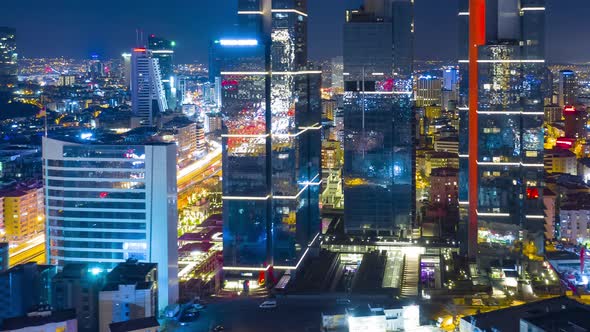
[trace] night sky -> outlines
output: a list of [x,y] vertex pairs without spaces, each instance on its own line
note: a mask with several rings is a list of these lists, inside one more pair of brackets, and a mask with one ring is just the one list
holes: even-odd
[[[102,58],[114,57],[134,46],[136,38],[136,28],[142,28],[145,34],[153,33],[175,40],[177,44],[177,62],[206,61],[208,40],[223,35],[223,31],[231,31],[236,21],[236,0],[52,0],[0,0],[0,26],[17,27],[18,48],[21,56],[30,57],[44,57],[63,56],[77,58],[86,58],[93,54],[99,54]],[[548,60],[554,62],[577,62],[590,61],[590,25],[587,20],[590,15],[590,0],[547,0],[548,15],[547,28],[548,45],[547,52]],[[456,57],[456,47],[457,27],[456,22],[457,0],[416,0],[416,59],[451,60]],[[311,59],[323,59],[341,54],[341,32],[345,8],[357,8],[361,0],[309,0],[309,50]]]

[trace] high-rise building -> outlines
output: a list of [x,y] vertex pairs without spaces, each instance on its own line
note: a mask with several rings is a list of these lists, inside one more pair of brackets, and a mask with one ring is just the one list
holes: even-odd
[[573,105],[577,103],[577,91],[578,85],[576,75],[574,71],[568,70],[563,70],[559,72],[558,93],[558,103],[560,106]]
[[159,143],[149,144],[119,144],[79,143],[49,138],[43,138],[44,179],[46,194],[48,261],[52,264],[61,266],[71,263],[102,263],[107,268],[112,268],[118,263],[131,259],[158,264],[158,279],[167,281],[158,288],[160,309],[178,300],[177,233],[176,145]]
[[6,27],[0,27],[0,89],[10,87],[17,83],[18,66],[17,61],[16,30],[14,28]]
[[151,51],[153,58],[158,59],[158,62],[160,70],[160,76],[164,91],[167,103],[167,109],[175,110],[177,107],[177,86],[176,88],[177,80],[174,71],[174,47],[177,43],[156,36],[152,33],[148,38],[148,44],[147,48]]
[[131,64],[131,83],[132,105],[132,110],[135,116],[139,117],[143,126],[153,126],[155,123],[155,119],[158,114],[164,112],[167,108],[167,103],[161,78],[158,59],[153,57],[152,52],[144,48],[134,48],[132,53]]
[[[375,234],[405,237],[409,234],[415,214],[415,178],[414,145],[415,129],[412,108],[412,81],[407,74],[412,72],[412,61],[396,62],[391,52],[397,42],[402,50],[407,45],[411,45],[413,36],[412,17],[396,20],[396,18],[412,13],[410,1],[381,1],[367,1],[363,9],[347,11],[344,29],[343,57],[344,65],[344,164],[343,171],[345,231],[349,233]],[[404,62],[408,68],[400,68]]]
[[503,243],[509,246],[515,240],[533,240],[538,248],[543,248],[544,221],[542,191],[543,184],[543,122],[544,32],[545,9],[543,0],[461,0],[459,13],[462,35],[461,39],[460,64],[465,73],[461,83],[461,94],[460,155],[461,159],[460,184],[460,204],[469,209],[464,213],[468,237],[468,253],[471,258],[476,256],[478,243],[487,242]]
[[132,54],[130,53],[124,53],[122,54],[123,60],[123,84],[124,84],[126,88],[131,90],[131,73],[132,75],[131,68],[131,60]]
[[425,74],[417,77],[416,82],[415,105],[419,107],[435,105],[441,105],[442,87],[443,82],[442,79],[436,76]]
[[308,246],[320,231],[319,200],[321,137],[321,104],[320,95],[321,73],[307,69],[306,30],[307,20],[306,1],[280,0],[267,0],[253,1],[239,0],[238,5],[241,39],[222,39],[217,41],[222,92],[223,134],[223,168],[224,268],[226,277],[252,269],[269,270],[271,266],[276,270],[295,270],[308,251]]

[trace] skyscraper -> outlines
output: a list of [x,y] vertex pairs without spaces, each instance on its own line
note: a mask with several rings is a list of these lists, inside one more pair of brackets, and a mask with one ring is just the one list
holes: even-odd
[[14,28],[6,27],[0,27],[0,88],[5,88],[16,84],[18,71],[16,40],[16,31]]
[[366,1],[364,9],[347,11],[344,29],[343,57],[344,65],[344,166],[343,170],[344,186],[345,232],[356,234],[381,235],[407,237],[415,212],[415,179],[414,144],[415,130],[412,108],[412,83],[409,75],[412,71],[412,61],[397,61],[392,52],[396,43],[402,48],[411,44],[413,28],[411,24],[412,18],[395,19],[411,12],[411,2],[381,1]]
[[568,70],[563,70],[559,72],[558,93],[558,102],[559,106],[574,105],[577,101],[577,80],[575,72]]
[[51,264],[62,266],[69,263],[101,263],[107,268],[112,268],[118,263],[130,259],[158,264],[158,280],[165,281],[160,284],[158,289],[160,310],[178,299],[177,260],[176,146],[171,144],[129,145],[119,144],[79,143],[47,138],[43,138],[44,179],[46,195],[47,235],[47,257]]
[[295,269],[308,251],[307,247],[319,232],[319,195],[321,139],[321,107],[320,94],[321,72],[307,70],[306,47],[306,1],[265,0],[255,1],[239,0],[238,5],[241,39],[223,39],[216,41],[222,88],[223,138],[223,171],[224,269],[227,277],[237,272],[252,269],[266,271],[271,267],[281,270]]
[[160,70],[161,79],[167,103],[167,109],[175,110],[177,107],[176,85],[177,83],[176,76],[174,72],[174,50],[175,42],[164,39],[151,34],[148,38],[148,48],[151,52],[153,58],[158,59],[158,62]]
[[167,110],[167,102],[162,83],[158,59],[154,58],[151,51],[144,48],[134,48],[132,53],[131,64],[131,78],[132,110],[134,115],[140,117],[141,124],[144,126],[154,126],[156,115]]
[[533,240],[539,249],[543,247],[543,226],[544,220],[542,194],[543,180],[543,96],[542,83],[544,71],[544,0],[462,0],[459,16],[464,27],[468,21],[469,38],[463,34],[460,64],[468,74],[463,76],[460,133],[461,137],[460,150],[461,163],[460,186],[460,203],[468,208],[465,215],[468,229],[468,254],[473,258],[477,252],[478,242],[492,242],[510,246],[514,240]]

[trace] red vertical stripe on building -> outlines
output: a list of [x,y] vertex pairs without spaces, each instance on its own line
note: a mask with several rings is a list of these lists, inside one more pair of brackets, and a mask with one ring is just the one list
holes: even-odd
[[478,64],[478,48],[485,43],[485,37],[486,15],[485,10],[486,4],[485,0],[470,0],[469,7],[470,16],[469,21],[469,121],[469,209],[468,242],[468,254],[470,258],[475,258],[477,251],[478,220],[477,216],[478,196],[478,167],[477,163],[478,155],[478,118],[477,114],[478,104],[479,85]]

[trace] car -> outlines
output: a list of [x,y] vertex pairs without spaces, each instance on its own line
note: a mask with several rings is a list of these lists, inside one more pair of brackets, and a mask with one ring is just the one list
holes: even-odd
[[204,305],[200,303],[194,303],[192,306],[193,308],[197,310],[201,310],[205,308],[205,305]]
[[193,322],[199,318],[200,314],[199,312],[193,309],[188,309],[182,313],[178,321],[181,325],[185,325],[191,322]]
[[219,325],[215,327],[210,331],[213,332],[218,332],[225,331],[225,328],[223,326]]
[[347,305],[351,303],[352,302],[348,299],[344,298],[337,298],[336,301],[337,304],[342,305]]
[[260,303],[259,307],[265,309],[276,308],[277,304],[276,300],[268,300],[266,301],[264,301],[261,305]]

